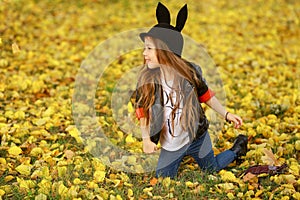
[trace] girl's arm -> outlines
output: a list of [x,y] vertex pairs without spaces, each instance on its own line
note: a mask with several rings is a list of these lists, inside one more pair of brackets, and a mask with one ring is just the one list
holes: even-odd
[[222,116],[227,120],[225,121],[233,122],[235,127],[235,128],[239,128],[242,124],[243,123],[241,118],[238,116],[228,112],[225,109],[221,104],[218,99],[214,96],[208,100],[204,103],[206,104],[211,108]]
[[140,125],[142,134],[143,144],[143,151],[146,153],[153,153],[158,150],[158,149],[155,143],[152,142],[150,138],[150,134],[148,133],[150,133],[149,126],[146,125],[146,118],[142,117],[144,118],[140,118]]

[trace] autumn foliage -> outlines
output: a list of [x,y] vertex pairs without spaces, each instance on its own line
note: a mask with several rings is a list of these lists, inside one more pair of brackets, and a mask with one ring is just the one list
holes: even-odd
[[[1,0],[0,5],[0,137],[0,199],[34,199],[38,200],[55,199],[221,199],[300,199],[300,56],[300,2],[296,0],[276,0],[234,1],[220,0],[188,1],[189,17],[183,33],[203,45],[213,60],[222,80],[222,88],[226,95],[225,108],[243,117],[244,124],[240,130],[234,129],[231,124],[224,123],[219,130],[212,124],[210,132],[214,141],[215,154],[231,147],[234,139],[239,133],[249,136],[249,151],[241,163],[234,163],[226,169],[214,174],[204,174],[191,158],[185,158],[176,180],[156,178],[153,172],[145,172],[142,163],[134,157],[110,154],[102,160],[90,151],[98,146],[92,142],[86,145],[85,139],[74,123],[72,98],[74,93],[76,76],[82,63],[93,49],[100,43],[120,32],[143,27],[150,27],[156,23],[154,12],[157,1],[95,0],[58,1],[14,0]],[[141,139],[136,134],[122,131],[115,122],[111,107],[111,97],[118,79],[133,66],[140,65],[142,61],[140,49],[125,53],[109,65],[98,85],[95,104],[97,119],[111,143],[131,153],[142,153]],[[285,165],[285,169],[279,173],[244,173],[251,165],[278,166]],[[129,102],[118,109],[117,113],[133,117],[133,105]],[[186,2],[173,0],[166,3],[173,13]],[[119,171],[114,169],[121,164],[113,159],[117,156],[127,164],[130,170]],[[78,109],[89,109],[82,106],[74,106]]]

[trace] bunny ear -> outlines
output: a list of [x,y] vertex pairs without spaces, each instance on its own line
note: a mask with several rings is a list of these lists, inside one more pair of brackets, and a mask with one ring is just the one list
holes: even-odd
[[158,23],[165,23],[170,24],[170,13],[168,9],[161,3],[159,1],[156,11],[156,15]]
[[184,26],[187,19],[188,12],[187,9],[187,4],[185,4],[180,10],[178,13],[176,21],[176,27],[179,32],[183,29]]

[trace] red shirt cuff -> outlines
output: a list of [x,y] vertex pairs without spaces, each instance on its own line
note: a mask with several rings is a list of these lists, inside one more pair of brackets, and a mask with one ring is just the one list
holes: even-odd
[[142,108],[137,108],[135,112],[136,112],[136,117],[139,119],[144,117],[144,109]]
[[212,98],[215,94],[212,90],[208,89],[203,95],[199,97],[199,101],[202,103],[207,101]]

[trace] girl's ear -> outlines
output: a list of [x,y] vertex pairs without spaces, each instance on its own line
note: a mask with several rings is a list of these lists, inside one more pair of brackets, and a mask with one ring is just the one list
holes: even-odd
[[159,1],[156,11],[156,15],[158,23],[165,23],[170,24],[170,13],[168,9],[161,3]]
[[178,13],[176,21],[176,29],[180,32],[183,28],[187,19],[188,12],[187,9],[187,4],[185,4],[180,10]]

